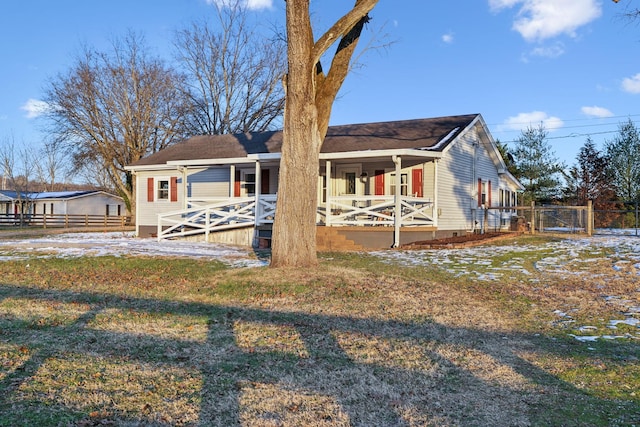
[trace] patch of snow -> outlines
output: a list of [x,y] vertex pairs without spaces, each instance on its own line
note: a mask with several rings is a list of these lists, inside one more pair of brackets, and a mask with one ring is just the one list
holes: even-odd
[[629,318],[621,320],[610,320],[609,323],[610,326],[615,327],[620,324],[625,324],[631,326],[636,326],[640,327],[640,319],[629,317]]
[[232,267],[256,267],[266,265],[266,261],[258,259],[250,250],[235,246],[201,242],[194,242],[171,240],[160,241],[149,238],[136,238],[133,233],[113,232],[106,233],[66,233],[37,238],[0,240],[0,260],[7,260],[26,259],[24,252],[29,252],[37,257],[54,257],[72,258],[84,256],[149,256],[195,258],[220,261]]
[[582,336],[571,334],[568,335],[570,336],[581,342],[593,342],[597,341],[600,337],[601,336]]

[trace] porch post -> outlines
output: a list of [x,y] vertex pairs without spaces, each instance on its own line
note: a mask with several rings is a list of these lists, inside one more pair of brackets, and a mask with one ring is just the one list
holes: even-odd
[[261,168],[260,161],[256,159],[255,166],[255,198],[254,219],[255,225],[258,226],[260,222],[261,211],[260,202],[261,180]]
[[188,207],[188,196],[187,175],[187,168],[186,166],[182,166],[178,168],[181,171],[182,175],[183,198],[183,209],[187,209]]
[[434,183],[433,188],[433,218],[434,226],[437,227],[438,225],[439,214],[438,205],[438,168],[439,160],[437,157],[434,161],[434,174],[433,179]]
[[331,160],[326,160],[325,168],[326,184],[326,197],[325,214],[326,212],[325,221],[325,225],[330,227],[331,219],[331,205],[332,191],[331,168]]
[[396,248],[400,246],[400,231],[402,220],[402,211],[401,188],[401,156],[392,156],[392,159],[395,165],[395,194],[394,201],[395,199],[394,220],[394,239],[392,247]]

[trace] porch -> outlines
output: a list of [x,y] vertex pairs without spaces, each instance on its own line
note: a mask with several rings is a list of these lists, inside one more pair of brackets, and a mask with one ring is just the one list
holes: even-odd
[[[317,220],[318,226],[337,227],[347,227],[362,231],[382,228],[388,233],[393,233],[392,243],[395,247],[400,244],[400,229],[410,227],[417,227],[428,230],[436,230],[433,201],[427,198],[400,195],[396,196],[362,196],[350,195],[331,197],[317,208]],[[157,240],[200,235],[209,240],[209,234],[227,230],[250,227],[262,227],[271,225],[274,221],[276,205],[276,195],[269,194],[246,197],[195,199],[188,199],[186,209],[165,213],[158,215],[157,232]]]

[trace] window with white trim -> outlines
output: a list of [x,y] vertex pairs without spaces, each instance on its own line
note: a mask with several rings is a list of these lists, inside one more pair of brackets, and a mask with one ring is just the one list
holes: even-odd
[[[408,195],[409,182],[408,181],[408,173],[400,173],[400,193],[403,197]],[[389,183],[389,195],[396,195],[396,174],[391,172]]]
[[170,184],[168,179],[158,179],[157,184],[157,190],[156,192],[158,201],[167,200],[169,200],[169,194]]

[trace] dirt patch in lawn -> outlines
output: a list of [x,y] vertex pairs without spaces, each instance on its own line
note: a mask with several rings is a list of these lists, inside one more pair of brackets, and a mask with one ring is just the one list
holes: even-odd
[[403,245],[399,249],[405,250],[410,249],[439,249],[452,248],[450,249],[475,246],[499,240],[507,239],[519,236],[523,233],[515,232],[488,232],[490,233],[478,234],[468,234],[464,236],[457,236],[439,239],[418,241]]

